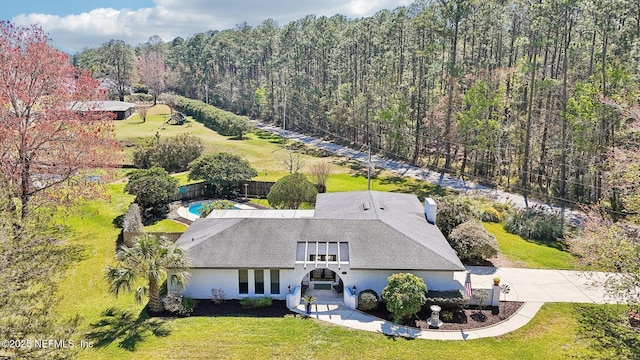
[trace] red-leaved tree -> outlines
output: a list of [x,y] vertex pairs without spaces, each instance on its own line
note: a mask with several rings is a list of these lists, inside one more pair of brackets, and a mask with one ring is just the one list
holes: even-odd
[[97,82],[86,73],[80,72],[72,66],[67,55],[48,44],[48,37],[38,26],[20,27],[7,22],[0,22],[0,186],[6,187],[9,204],[19,204],[9,208],[24,220],[36,206],[59,205],[62,200],[81,197],[78,191],[87,191],[91,186],[91,181],[87,181],[87,171],[113,166],[118,160],[120,155],[109,116],[93,111],[76,112],[76,109],[92,110],[89,101],[103,98]]

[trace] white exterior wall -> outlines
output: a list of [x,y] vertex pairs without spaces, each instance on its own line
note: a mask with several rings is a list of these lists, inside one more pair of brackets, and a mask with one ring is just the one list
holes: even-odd
[[356,285],[358,294],[361,290],[372,289],[381,295],[382,290],[387,284],[387,278],[393,274],[404,272],[409,272],[423,279],[429,290],[444,290],[461,289],[464,287],[458,281],[454,279],[453,272],[437,271],[431,271],[381,270],[354,270],[345,275],[349,280],[349,285],[345,280],[345,287]]
[[[190,281],[182,292],[169,284],[169,290],[178,291],[183,294],[198,299],[210,299],[212,288],[219,288],[223,290],[227,299],[239,299],[244,297],[269,296],[275,299],[285,300],[288,293],[288,286],[291,285],[292,289],[299,287],[303,277],[316,268],[309,263],[305,270],[302,264],[297,264],[294,269],[280,269],[280,294],[271,294],[270,269],[255,269],[264,271],[264,294],[255,294],[254,269],[248,269],[249,287],[249,294],[239,294],[239,280],[238,269],[192,269]],[[343,282],[345,288],[351,289],[355,284],[357,288],[357,293],[366,289],[373,289],[380,295],[386,283],[387,279],[390,275],[401,272],[409,272],[404,270],[351,270],[343,264],[338,268],[337,264],[330,264],[328,268],[336,273]],[[446,271],[410,271],[414,274],[422,278],[429,290],[442,290],[463,289],[463,285],[453,278],[454,272]]]
[[[291,273],[294,272],[290,269],[279,269],[280,273],[280,294],[271,294],[271,281],[270,270],[277,270],[275,269],[248,269],[248,294],[239,294],[239,276],[238,269],[191,269],[191,276],[189,282],[185,288],[180,290],[169,284],[168,291],[177,291],[182,294],[198,299],[207,299],[211,298],[211,290],[214,288],[219,288],[223,290],[227,299],[238,299],[249,296],[250,297],[269,296],[275,299],[279,299],[284,300],[288,292],[288,285],[291,284],[293,289],[301,281],[292,281]],[[264,294],[255,294],[255,271],[264,271]]]

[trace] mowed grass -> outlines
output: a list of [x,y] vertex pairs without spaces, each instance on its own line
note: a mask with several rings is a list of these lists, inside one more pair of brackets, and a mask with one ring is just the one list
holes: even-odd
[[502,224],[494,223],[483,223],[485,229],[494,235],[498,241],[500,252],[508,259],[526,268],[561,269],[576,269],[576,262],[574,256],[570,253],[557,248],[533,241],[529,241],[517,235],[511,234],[504,230]]
[[219,317],[199,317],[170,320],[167,325],[170,333],[167,337],[155,337],[148,334],[137,345],[135,351],[127,351],[114,344],[106,348],[84,350],[79,358],[94,359],[291,359],[297,358],[310,359],[424,359],[427,353],[429,358],[448,359],[466,358],[471,359],[561,359],[581,357],[590,358],[594,354],[575,340],[576,322],[574,318],[574,307],[570,304],[547,304],[530,324],[510,334],[498,337],[466,341],[447,341],[411,340],[387,337],[381,334],[348,329],[312,320],[306,320],[299,317],[281,318]]
[[[126,144],[134,144],[137,139],[149,136],[171,137],[181,134],[188,134],[199,137],[203,142],[205,149],[205,153],[222,152],[228,152],[236,154],[249,161],[259,174],[254,180],[275,181],[287,174],[283,162],[288,152],[283,148],[281,141],[277,143],[261,138],[255,133],[249,133],[241,140],[223,136],[190,118],[191,121],[183,125],[171,125],[165,124],[165,115],[169,115],[169,108],[165,105],[157,105],[149,110],[146,121],[142,122],[137,114],[125,120],[115,122],[115,131],[118,139],[124,140]],[[314,163],[326,160],[333,162],[337,161],[337,157],[322,158],[301,154],[300,158],[307,168]],[[335,165],[335,172],[345,172],[349,169]],[[134,148],[128,148],[126,153],[130,155]]]

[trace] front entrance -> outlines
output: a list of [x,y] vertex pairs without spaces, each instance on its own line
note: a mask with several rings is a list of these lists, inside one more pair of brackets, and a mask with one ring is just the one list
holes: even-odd
[[326,268],[315,269],[306,274],[301,283],[302,295],[309,295],[314,296],[319,300],[325,301],[328,300],[340,300],[342,297],[343,287],[343,283],[339,276],[333,271]]

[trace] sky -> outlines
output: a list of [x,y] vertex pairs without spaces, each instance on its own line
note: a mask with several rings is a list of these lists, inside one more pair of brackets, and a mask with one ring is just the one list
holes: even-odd
[[329,17],[339,13],[353,19],[372,15],[383,9],[393,9],[411,4],[412,0],[238,0],[231,1],[219,0],[11,0],[0,3],[0,19],[22,26],[37,24],[50,36],[52,45],[71,54],[78,52],[85,48],[96,48],[112,39],[122,40],[134,46],[145,42],[153,35],[157,35],[165,41],[170,41],[177,37],[188,38],[199,32],[229,29],[246,22],[250,26],[256,26],[268,19],[273,19],[281,26],[310,14]]

